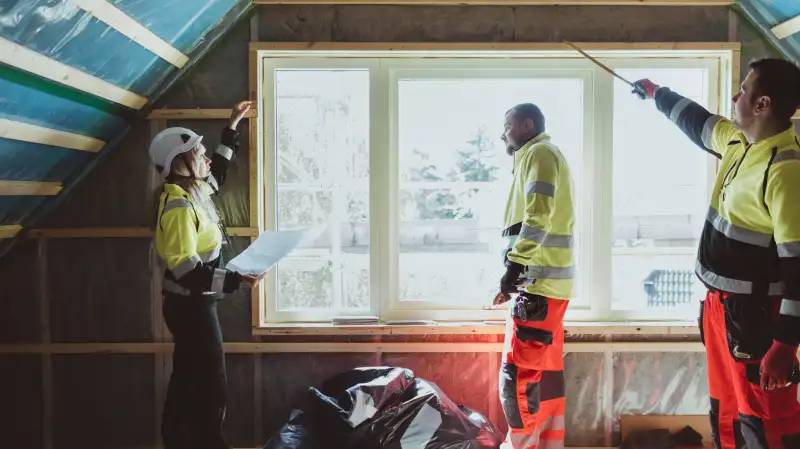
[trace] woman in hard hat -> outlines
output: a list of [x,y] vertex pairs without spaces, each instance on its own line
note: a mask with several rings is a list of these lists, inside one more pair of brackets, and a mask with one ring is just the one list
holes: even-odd
[[229,126],[223,130],[221,142],[209,160],[201,136],[186,128],[173,127],[156,134],[150,145],[150,157],[165,182],[159,203],[156,230],[156,250],[166,268],[163,279],[163,315],[174,341],[173,366],[162,417],[162,438],[166,449],[189,448],[228,449],[222,430],[227,400],[226,371],[221,332],[217,312],[217,303],[227,293],[254,286],[263,276],[244,275],[224,269],[220,254],[223,237],[220,216],[210,197],[224,183],[228,167],[235,156],[238,145],[237,125],[252,105],[248,100],[233,107]]

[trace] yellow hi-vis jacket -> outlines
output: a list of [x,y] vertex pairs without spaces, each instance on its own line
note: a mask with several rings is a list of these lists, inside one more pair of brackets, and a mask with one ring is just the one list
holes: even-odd
[[558,147],[551,143],[549,134],[541,133],[515,152],[513,178],[505,210],[503,236],[505,241],[504,258],[524,266],[523,278],[534,280],[533,284],[525,287],[527,292],[557,299],[568,300],[572,295],[574,270],[573,251],[573,237],[575,218],[573,204],[573,180],[566,160]]
[[[160,197],[156,230],[156,250],[166,268],[163,280],[163,292],[184,296],[199,296],[219,299],[223,293],[230,293],[237,290],[241,282],[241,274],[223,269],[221,253],[222,234],[218,225],[211,220],[204,211],[195,204],[189,193],[177,184],[166,183]],[[237,133],[227,127],[223,132],[222,141],[212,158],[211,170],[220,185],[224,182],[227,168],[238,146]]]
[[710,200],[710,205],[700,242],[696,266],[696,275],[708,288],[747,297],[752,301],[773,297],[783,297],[774,339],[793,345],[800,343],[800,141],[792,126],[774,136],[751,144],[729,119],[712,114],[696,103],[662,86],[657,92],[655,98],[657,108],[675,122],[694,143],[721,160]]

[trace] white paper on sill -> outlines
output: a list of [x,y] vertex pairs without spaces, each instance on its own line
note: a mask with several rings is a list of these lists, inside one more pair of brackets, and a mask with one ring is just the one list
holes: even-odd
[[312,242],[326,229],[325,225],[282,231],[266,231],[260,234],[256,240],[241,253],[228,262],[226,266],[228,270],[236,271],[242,274],[251,274],[258,275],[271,269],[282,259],[299,246]]

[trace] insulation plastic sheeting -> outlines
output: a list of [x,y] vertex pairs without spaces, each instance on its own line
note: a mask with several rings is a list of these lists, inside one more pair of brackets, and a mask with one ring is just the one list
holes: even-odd
[[791,59],[796,62],[800,62],[800,33],[796,33],[783,39],[777,39],[772,30],[773,27],[800,14],[800,3],[796,0],[739,0],[738,7],[743,11],[745,16],[759,28],[762,35],[775,45],[784,56]]
[[101,102],[91,102],[72,92],[57,92],[51,83],[41,81],[11,67],[0,66],[0,92],[2,92],[2,101],[0,105],[0,118],[18,121],[66,132],[90,136],[107,142],[128,125],[123,118],[113,113],[113,107]]
[[146,96],[161,82],[173,66],[69,1],[53,2],[49,0],[19,0],[5,9],[0,17],[0,36],[56,60],[121,87]]
[[115,6],[146,27],[152,32],[169,43],[184,54],[190,53],[200,41],[205,31],[215,26],[220,18],[241,1],[231,0],[215,0],[188,2],[184,0],[129,0],[122,2],[115,2]]

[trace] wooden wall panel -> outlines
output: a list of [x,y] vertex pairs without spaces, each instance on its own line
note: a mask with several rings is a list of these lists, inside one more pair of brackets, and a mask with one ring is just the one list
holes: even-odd
[[257,392],[253,391],[255,387],[253,379],[255,356],[247,354],[228,354],[226,357],[229,397],[226,419],[224,431],[230,445],[235,448],[248,448],[261,446],[263,442],[254,442],[254,428],[256,424],[253,413]]
[[[218,307],[218,311],[220,323],[225,341],[236,342],[250,341],[254,340],[251,325],[251,314],[252,310],[251,297],[249,291],[241,291],[236,293],[228,295],[221,301]],[[224,247],[223,256],[226,263],[247,247],[250,243],[250,238],[231,238],[233,245]]]
[[152,227],[155,217],[154,207],[156,198],[150,193],[149,182],[152,170],[148,151],[149,143],[148,123],[142,123],[131,130],[119,146],[99,163],[89,176],[74,189],[68,198],[41,222],[36,227],[51,228],[78,227]]
[[42,449],[44,441],[42,437],[43,429],[41,358],[35,355],[5,355],[0,357],[0,411],[0,435],[3,447],[13,448]]
[[37,241],[21,241],[0,261],[0,318],[0,342],[6,343],[23,342],[39,342],[41,337],[40,328],[38,285],[36,281],[37,267]]
[[154,360],[152,355],[58,355],[53,357],[54,402],[54,449],[122,449],[155,447],[156,439],[154,425]]
[[151,313],[151,271],[149,267],[149,241],[145,239],[55,239],[48,243],[49,296],[51,304],[51,322],[52,342],[152,342]]
[[161,108],[226,108],[231,106],[236,102],[246,99],[248,95],[248,51],[247,44],[250,40],[249,21],[244,21],[235,27],[225,39],[209,52],[197,65],[189,76],[185,77],[159,100],[156,107]]
[[321,42],[351,41],[450,42],[520,41],[560,41],[564,39],[575,41],[664,41],[668,42],[709,41],[728,41],[728,8],[723,6],[682,8],[669,7],[607,6],[421,6],[359,5],[343,6],[323,5],[315,6],[275,5],[259,7],[259,28],[261,41],[298,41]]

